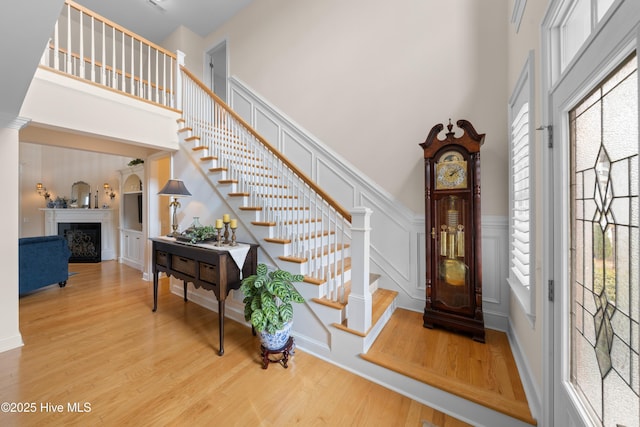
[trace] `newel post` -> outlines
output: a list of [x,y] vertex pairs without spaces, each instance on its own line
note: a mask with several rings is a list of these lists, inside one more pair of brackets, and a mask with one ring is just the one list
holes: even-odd
[[176,76],[175,80],[176,84],[175,93],[175,104],[176,102],[175,109],[182,110],[182,95],[183,90],[182,79],[181,67],[185,65],[185,53],[177,49],[176,54]]
[[352,217],[351,238],[351,257],[352,261],[351,270],[351,292],[348,299],[347,314],[349,328],[360,332],[365,333],[370,329],[372,321],[372,296],[369,290],[370,256],[370,218],[372,213],[371,209],[364,207],[357,207],[351,210]]

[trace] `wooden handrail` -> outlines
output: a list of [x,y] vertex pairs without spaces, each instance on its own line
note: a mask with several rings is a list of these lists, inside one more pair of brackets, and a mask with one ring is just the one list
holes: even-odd
[[206,93],[212,98],[250,133],[276,157],[281,161],[306,184],[319,195],[347,221],[351,223],[351,214],[335,200],[331,197],[303,172],[300,170],[261,136],[240,116],[235,112],[221,99],[188,70],[184,66],[180,66],[181,71],[183,72],[192,80]]
[[111,21],[108,19],[88,9],[83,6],[76,3],[71,0],[66,0],[65,3],[77,10],[82,12],[87,15],[92,17],[121,32],[131,37],[136,40],[140,41],[145,44],[148,45],[154,49],[166,54],[166,55],[171,56],[174,60],[177,59],[176,54],[171,52],[140,36]]

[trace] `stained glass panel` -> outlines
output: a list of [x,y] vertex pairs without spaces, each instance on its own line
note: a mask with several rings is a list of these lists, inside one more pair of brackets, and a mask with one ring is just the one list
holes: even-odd
[[638,191],[638,110],[637,61],[635,54],[570,113],[572,172],[571,214],[572,226],[571,245],[573,249],[571,270],[573,311],[571,335],[571,372],[572,384],[597,423],[606,426],[640,426],[640,362],[639,351],[640,293],[638,285],[640,222]]

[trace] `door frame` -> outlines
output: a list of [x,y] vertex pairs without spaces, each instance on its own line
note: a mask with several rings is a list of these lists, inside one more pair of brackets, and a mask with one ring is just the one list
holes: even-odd
[[[213,44],[209,48],[205,49],[203,59],[203,74],[206,85],[217,95],[224,101],[227,102],[229,84],[228,86],[229,68],[229,52],[227,39],[225,38]],[[217,69],[223,71],[219,75],[218,79],[223,79],[224,83],[224,87],[222,88],[216,87],[214,83],[216,74],[212,75],[216,66],[212,67],[209,65],[216,63],[215,58],[223,61],[223,66]]]
[[[545,134],[544,143],[548,147],[551,142],[554,148],[547,148],[543,156],[544,249],[546,256],[543,260],[543,310],[545,322],[543,330],[543,404],[542,425],[554,426],[582,425],[591,420],[569,383],[570,332],[568,323],[570,306],[569,277],[569,191],[568,184],[569,162],[569,129],[568,112],[580,101],[630,54],[637,50],[640,37],[640,2],[630,1],[618,1],[586,40],[584,45],[563,72],[559,73],[560,49],[558,40],[560,31],[556,23],[564,0],[551,1],[542,23],[542,75],[543,123],[553,131]],[[549,286],[552,281],[554,289],[553,301],[549,300]]]

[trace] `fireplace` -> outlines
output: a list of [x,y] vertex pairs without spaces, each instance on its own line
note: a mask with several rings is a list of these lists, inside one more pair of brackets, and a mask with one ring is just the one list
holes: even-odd
[[116,224],[114,224],[114,214],[118,212],[113,209],[89,209],[77,208],[73,209],[47,208],[41,208],[45,216],[45,235],[65,235],[59,231],[59,224],[79,224],[96,223],[101,224],[100,235],[100,246],[96,246],[100,251],[98,261],[113,260],[117,258],[117,251]]
[[92,263],[101,262],[101,223],[61,223],[58,223],[58,235],[62,236],[67,240],[69,248],[71,251],[70,263]]

